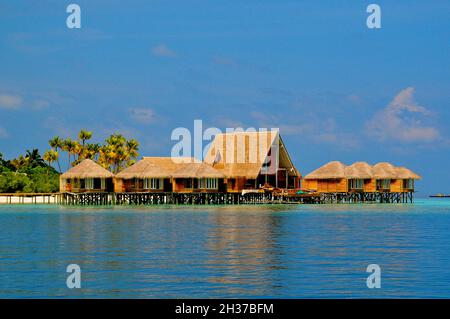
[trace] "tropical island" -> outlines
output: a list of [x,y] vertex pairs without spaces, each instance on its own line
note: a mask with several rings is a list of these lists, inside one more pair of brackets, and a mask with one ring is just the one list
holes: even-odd
[[[36,148],[14,159],[6,160],[0,157],[0,196],[8,196],[11,204],[13,196],[21,196],[19,203],[25,203],[24,196],[32,197],[37,204],[36,196],[45,196],[42,203],[53,198],[53,203],[83,205],[144,204],[250,204],[273,203],[400,203],[412,202],[415,189],[414,181],[422,177],[405,167],[400,167],[384,162],[371,165],[365,162],[356,162],[348,166],[338,161],[331,161],[303,177],[295,166],[278,130],[268,131],[240,131],[216,134],[203,160],[192,157],[144,157],[138,161],[139,142],[134,139],[127,139],[118,132],[107,137],[103,144],[91,143],[92,132],[81,130],[76,139],[55,137],[49,140],[50,149],[41,156]],[[67,167],[63,172],[59,155],[64,153]]]
[[24,154],[9,160],[5,159],[0,151],[0,193],[57,193],[60,189],[60,176],[63,170],[60,159],[65,155],[67,164],[66,170],[77,165],[86,159],[93,160],[106,169],[110,170],[115,173],[135,163],[139,155],[138,151],[139,143],[134,139],[127,140],[122,134],[116,133],[111,135],[105,140],[103,144],[89,142],[94,134],[90,131],[81,129],[76,139],[69,138],[63,139],[58,136],[56,136],[49,140],[50,149],[46,151],[42,156],[38,149],[27,150]]

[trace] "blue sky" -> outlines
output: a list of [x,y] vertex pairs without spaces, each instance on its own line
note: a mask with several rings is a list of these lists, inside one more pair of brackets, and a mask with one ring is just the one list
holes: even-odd
[[450,192],[450,107],[450,18],[450,3],[446,1],[375,1],[382,9],[382,28],[377,30],[366,28],[368,1],[130,1],[71,1],[81,5],[82,28],[78,30],[66,28],[68,1],[0,1],[0,151],[7,157],[16,156],[31,148],[47,149],[47,140],[54,135],[74,136],[81,127],[94,131],[94,140],[99,142],[116,130],[141,141],[141,155],[169,155],[174,142],[170,140],[171,131],[178,126],[192,128],[194,119],[203,119],[204,126],[227,127],[278,127],[299,170],[305,174],[331,160],[340,160],[347,164],[362,160],[373,164],[382,160],[409,167],[424,177],[417,185],[421,195],[438,192]]

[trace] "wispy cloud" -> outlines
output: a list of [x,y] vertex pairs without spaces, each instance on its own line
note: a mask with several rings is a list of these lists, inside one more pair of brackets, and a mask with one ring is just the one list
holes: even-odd
[[22,97],[18,96],[19,95],[5,94],[0,94],[0,108],[12,110],[17,109],[21,106],[23,100]]
[[159,45],[152,47],[152,54],[159,57],[176,57],[177,55],[177,53],[164,44],[159,44]]
[[440,135],[438,129],[430,125],[424,125],[423,123],[431,113],[428,109],[417,104],[414,99],[414,87],[409,87],[399,92],[389,104],[382,111],[375,114],[373,118],[366,123],[366,130],[367,134],[381,141],[390,140],[395,140],[410,143],[425,143],[432,142],[439,139]]
[[130,108],[129,110],[131,118],[136,121],[144,124],[148,124],[154,122],[156,119],[156,115],[153,109],[149,108]]
[[48,101],[44,99],[39,99],[34,101],[33,101],[32,105],[32,109],[33,109],[37,111],[41,110],[46,109],[49,107],[50,107],[51,103]]

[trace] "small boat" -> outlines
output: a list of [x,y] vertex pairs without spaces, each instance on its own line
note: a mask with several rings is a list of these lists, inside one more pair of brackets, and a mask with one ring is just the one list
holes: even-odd
[[428,197],[435,198],[450,198],[450,193],[449,195],[441,194],[437,194],[435,195],[431,195]]

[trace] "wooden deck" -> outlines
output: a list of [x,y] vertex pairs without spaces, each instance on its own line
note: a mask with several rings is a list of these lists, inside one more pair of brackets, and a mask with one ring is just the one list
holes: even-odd
[[328,204],[351,203],[413,203],[413,193],[385,193],[381,192],[371,193],[321,193],[299,194],[284,192],[280,193],[268,192],[253,192],[244,194],[238,193],[177,193],[167,192],[155,193],[133,192],[128,192],[124,193],[63,193],[61,197],[63,204],[72,205],[183,205],[240,205],[273,204]]
[[61,193],[21,193],[0,194],[0,204],[52,204],[75,205],[89,205],[93,206],[106,205],[229,205],[276,204],[328,204],[351,203],[412,203],[414,199],[414,192],[408,192],[397,193],[387,192],[375,192],[369,193],[365,192],[345,193],[317,193],[297,194],[291,191],[275,192],[259,191],[261,192],[237,193],[183,193],[163,192],[159,193],[131,192],[112,193],[102,192],[71,193],[67,192]]
[[61,199],[62,197],[60,193],[0,193],[0,204],[61,204],[63,203]]

